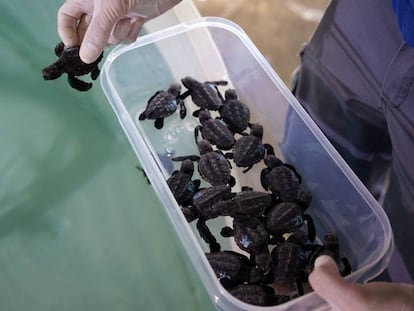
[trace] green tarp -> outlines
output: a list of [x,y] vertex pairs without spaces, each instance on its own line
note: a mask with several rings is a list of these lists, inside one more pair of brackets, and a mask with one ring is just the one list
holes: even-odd
[[1,0],[0,5],[0,233],[0,311],[95,310],[212,310],[213,306],[179,242],[163,208],[142,173],[136,169],[137,161],[97,81],[89,92],[81,93],[69,87],[65,76],[56,81],[43,81],[41,74],[42,68],[55,61],[54,46],[59,40],[56,28],[56,14],[62,1],[11,1]]

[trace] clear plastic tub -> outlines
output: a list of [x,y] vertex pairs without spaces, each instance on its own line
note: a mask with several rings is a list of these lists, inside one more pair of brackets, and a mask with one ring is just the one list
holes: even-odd
[[[240,99],[250,107],[252,121],[261,123],[264,127],[264,142],[269,143],[275,147],[276,154],[286,162],[293,164],[302,175],[302,188],[312,192],[313,200],[308,212],[313,216],[319,237],[329,231],[337,233],[343,253],[350,261],[354,271],[347,278],[354,282],[366,282],[384,270],[391,256],[393,241],[390,225],[385,213],[323,135],[240,27],[227,20],[219,18],[203,18],[143,36],[131,45],[117,47],[108,56],[102,69],[101,85],[146,174],[160,199],[204,285],[211,298],[220,310],[326,310],[330,307],[312,292],[278,306],[260,307],[244,303],[230,295],[219,283],[204,254],[209,249],[201,239],[193,223],[188,224],[168,187],[166,181],[173,169],[179,169],[180,162],[171,162],[171,156],[198,154],[194,139],[194,129],[199,121],[191,115],[191,100],[186,98],[187,116],[183,121],[177,113],[165,119],[163,128],[159,130],[154,127],[154,122],[150,120],[139,121],[138,116],[145,108],[148,100],[157,90],[167,89],[172,82],[180,83],[181,77],[190,76],[200,81],[228,80],[230,85],[223,87],[219,86],[220,91],[230,88],[235,88]],[[232,174],[237,178],[237,185],[248,185],[260,191],[259,175],[263,165],[258,164],[246,174],[234,168]],[[225,250],[235,248],[228,238],[222,238],[214,231],[225,225],[227,220],[220,218],[207,223]]]

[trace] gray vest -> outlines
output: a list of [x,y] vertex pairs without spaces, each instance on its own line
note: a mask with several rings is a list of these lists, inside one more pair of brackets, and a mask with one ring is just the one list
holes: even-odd
[[[414,275],[414,245],[410,241],[414,240],[414,90],[411,86],[414,80],[414,50],[403,42],[390,1],[358,0],[333,0],[327,10],[320,24],[309,42],[301,52],[302,64],[298,72],[293,89],[294,94],[375,197],[382,201],[393,228],[397,251],[389,269],[392,280],[411,282]],[[389,187],[384,199],[384,181]]]

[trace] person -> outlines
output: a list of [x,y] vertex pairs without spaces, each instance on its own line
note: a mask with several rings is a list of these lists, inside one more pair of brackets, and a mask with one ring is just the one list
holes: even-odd
[[180,2],[182,0],[101,0],[97,1],[87,0],[67,0],[60,8],[58,12],[58,33],[65,46],[76,46],[80,45],[80,59],[86,63],[91,63],[96,60],[104,48],[107,44],[130,43],[135,41],[141,29],[143,24],[151,19],[160,15]]
[[345,281],[340,275],[336,264],[332,258],[323,254],[316,259],[314,271],[309,275],[309,281],[315,292],[337,310],[346,311],[366,311],[370,310],[381,311],[414,311],[414,286],[408,283],[370,282],[366,284],[358,284]]
[[413,245],[410,241],[414,240],[414,163],[411,158],[414,153],[414,90],[411,86],[414,80],[414,0],[402,0],[377,1],[372,0],[331,0],[315,32],[300,52],[301,64],[294,77],[291,91],[373,195],[381,202],[392,226],[396,248],[387,269],[381,278],[390,282],[373,281],[366,284],[353,284],[346,282],[340,277],[333,261],[325,256],[317,259],[314,270],[308,278],[315,291],[332,305],[343,311],[350,310],[414,310],[414,272]]
[[[309,277],[310,283],[316,292],[333,306],[343,311],[376,310],[414,310],[414,286],[411,278],[414,274],[414,232],[412,228],[414,212],[414,163],[412,159],[414,148],[414,91],[411,86],[414,81],[414,49],[408,45],[414,45],[414,0],[377,1],[373,0],[332,0],[312,38],[301,52],[301,66],[294,78],[293,93],[376,198],[382,201],[393,228],[396,244],[396,255],[390,265],[399,267],[389,272],[391,282],[376,281],[365,284],[351,284],[341,277],[333,260],[326,256],[317,257],[314,270]],[[144,23],[176,5],[180,0],[67,0],[58,11],[58,33],[66,46],[80,45],[80,58],[88,63],[95,60],[106,45],[134,41]],[[389,182],[388,188],[383,187],[385,180]]]

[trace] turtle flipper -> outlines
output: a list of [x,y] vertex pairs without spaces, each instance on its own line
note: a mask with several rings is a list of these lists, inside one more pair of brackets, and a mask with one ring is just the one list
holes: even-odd
[[183,100],[179,98],[178,97],[179,109],[179,114],[181,119],[184,119],[186,116],[187,112],[185,104]]
[[80,80],[73,75],[68,75],[68,81],[71,87],[78,90],[79,91],[87,91],[92,87],[92,83],[88,83],[81,80]]
[[197,222],[196,226],[202,239],[208,244],[210,248],[210,252],[216,252],[220,251],[221,246],[220,245],[206,224],[204,219],[200,218],[199,218]]
[[98,77],[100,73],[100,71],[98,67],[96,67],[91,73],[90,75],[92,80],[96,80]]
[[141,120],[141,121],[146,119],[147,118],[146,111],[143,111],[139,116],[139,120]]
[[159,118],[155,120],[154,125],[156,129],[161,129],[163,127],[164,123],[164,118]]
[[60,42],[55,46],[54,51],[56,56],[60,57],[65,47],[63,43],[64,42]]
[[186,156],[178,156],[170,159],[173,161],[183,161],[187,159],[189,159],[194,162],[194,161],[198,161],[200,160],[200,156],[194,155],[190,155]]

